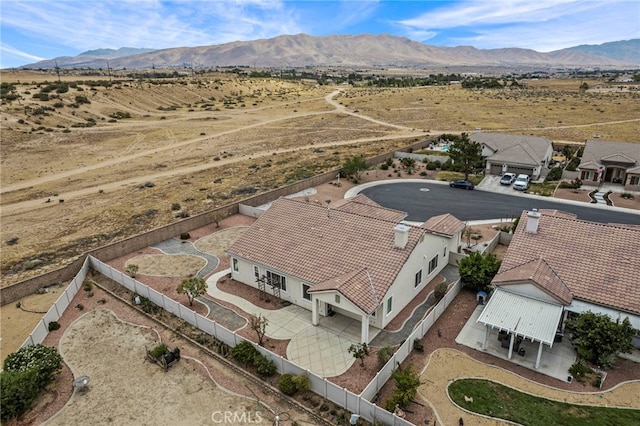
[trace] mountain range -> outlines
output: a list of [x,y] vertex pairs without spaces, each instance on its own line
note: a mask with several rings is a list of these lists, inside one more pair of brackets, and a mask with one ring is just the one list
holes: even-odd
[[606,43],[599,45],[583,45],[545,53],[520,48],[478,49],[470,46],[444,47],[428,45],[402,37],[387,35],[335,35],[319,37],[303,34],[278,36],[274,38],[234,42],[216,45],[172,48],[158,50],[130,48],[90,50],[73,57],[60,57],[22,66],[21,68],[103,68],[108,66],[113,69],[137,69],[189,67],[198,68],[241,66],[267,68],[319,66],[362,67],[397,67],[418,68],[469,67],[477,66],[492,67],[536,67],[559,68],[563,67],[640,68],[640,39]]

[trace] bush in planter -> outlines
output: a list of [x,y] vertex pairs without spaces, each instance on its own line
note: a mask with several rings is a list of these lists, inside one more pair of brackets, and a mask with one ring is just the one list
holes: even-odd
[[254,364],[254,360],[260,355],[259,351],[248,341],[243,341],[231,349],[231,354],[232,358],[241,363],[245,365],[250,365]]
[[296,384],[294,380],[294,376],[290,374],[283,374],[280,378],[278,385],[279,390],[285,394],[291,396],[295,394],[297,390]]
[[385,365],[393,355],[394,351],[393,347],[389,346],[386,346],[382,348],[377,352],[378,361],[380,365],[381,366]]
[[169,353],[169,349],[166,344],[162,343],[160,343],[152,349],[149,353],[150,356],[155,359],[160,359],[161,356],[165,354]]
[[443,283],[440,283],[435,287],[434,294],[436,301],[440,301],[446,294],[448,287],[447,283],[445,282],[441,282]]
[[254,360],[254,365],[256,369],[257,374],[263,377],[271,376],[276,373],[277,370],[274,362],[268,359],[264,355],[259,354]]

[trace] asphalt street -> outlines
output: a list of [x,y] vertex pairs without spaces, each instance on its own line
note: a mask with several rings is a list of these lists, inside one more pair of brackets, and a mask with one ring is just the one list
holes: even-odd
[[406,220],[423,222],[431,217],[442,214],[449,213],[464,221],[497,219],[519,217],[523,210],[540,209],[555,209],[576,214],[579,219],[603,223],[620,223],[640,225],[640,213],[630,213],[617,211],[613,209],[601,209],[586,203],[578,205],[554,201],[545,198],[494,193],[477,189],[467,190],[456,188],[451,188],[447,185],[425,181],[387,184],[370,187],[360,192],[384,207],[400,210],[408,213]]

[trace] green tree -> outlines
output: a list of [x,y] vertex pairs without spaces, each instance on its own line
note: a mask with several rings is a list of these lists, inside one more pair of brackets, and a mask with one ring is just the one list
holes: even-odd
[[354,358],[358,359],[360,360],[360,364],[364,369],[364,360],[370,353],[369,346],[365,343],[361,343],[357,344],[353,344],[349,347],[348,352],[352,354]]
[[55,347],[50,347],[40,344],[35,345],[28,345],[11,354],[9,354],[5,360],[3,369],[6,371],[24,371],[32,369],[36,369],[38,376],[38,381],[40,385],[44,386],[52,380],[55,373],[61,369],[62,362],[62,358]]
[[449,156],[458,169],[465,174],[465,179],[467,179],[470,173],[481,165],[482,161],[482,149],[479,143],[471,141],[466,133],[462,133],[462,136],[453,136],[453,142],[449,148]]
[[13,353],[8,355],[3,364],[3,370],[0,374],[0,393],[1,419],[4,420],[18,416],[27,411],[40,392],[53,378],[54,374],[60,370],[62,365],[62,358],[55,348],[39,344],[26,346]]
[[365,160],[362,156],[355,156],[343,162],[341,172],[341,176],[347,178],[354,177],[358,178],[361,171],[367,170],[368,166]]
[[203,278],[192,277],[188,279],[184,280],[178,285],[177,290],[178,294],[186,294],[188,297],[190,305],[191,307],[193,304],[193,300],[197,297],[203,295],[206,291],[208,286],[206,282]]
[[251,330],[255,331],[257,335],[258,339],[258,344],[263,347],[263,340],[266,330],[266,328],[269,322],[267,317],[263,316],[262,314],[258,314],[256,317],[251,317],[250,326]]
[[570,327],[574,335],[574,342],[577,346],[578,354],[585,359],[598,365],[604,367],[610,367],[615,361],[617,354],[622,353],[631,353],[632,347],[632,338],[635,333],[627,316],[624,320],[617,319],[614,323],[608,315],[604,314],[597,314],[590,311],[581,314],[577,319],[570,322]]
[[403,369],[400,367],[393,371],[392,377],[395,381],[396,388],[393,393],[391,398],[385,402],[385,408],[392,413],[395,409],[396,405],[402,408],[406,407],[416,396],[418,387],[421,385],[419,374],[414,370],[413,365],[409,365],[407,368]]
[[473,252],[468,256],[458,261],[459,271],[462,282],[464,286],[474,291],[486,290],[500,267],[500,261],[492,254],[484,254],[477,252]]

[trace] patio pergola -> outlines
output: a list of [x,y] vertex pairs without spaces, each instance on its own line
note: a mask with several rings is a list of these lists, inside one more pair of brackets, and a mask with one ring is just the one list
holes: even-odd
[[563,314],[563,305],[544,301],[524,295],[511,292],[498,286],[494,292],[477,321],[485,325],[485,334],[482,348],[487,349],[487,340],[490,328],[495,328],[510,334],[508,358],[512,358],[515,339],[517,336],[539,342],[539,346],[535,366],[537,370],[540,366],[543,345],[553,346],[558,326]]

